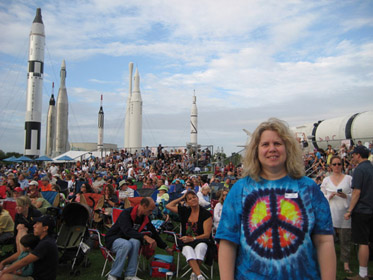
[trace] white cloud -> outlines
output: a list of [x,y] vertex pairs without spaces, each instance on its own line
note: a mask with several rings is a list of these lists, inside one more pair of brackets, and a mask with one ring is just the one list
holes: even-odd
[[[203,142],[226,147],[226,151],[235,151],[237,143],[244,144],[246,137],[241,128],[253,130],[258,123],[272,116],[284,118],[294,125],[371,109],[373,49],[372,36],[366,36],[373,26],[368,10],[372,11],[372,5],[363,1],[352,2],[328,1],[225,1],[195,0],[183,2],[174,0],[138,1],[96,1],[40,1],[46,33],[45,70],[43,100],[43,118],[44,122],[49,99],[51,82],[56,81],[55,97],[57,96],[60,64],[63,58],[67,61],[67,89],[70,103],[69,121],[71,142],[81,141],[94,142],[97,138],[97,113],[99,108],[100,94],[104,94],[105,139],[122,145],[124,112],[128,89],[128,61],[134,61],[140,72],[144,114],[144,145],[171,143],[175,145],[185,144],[189,137],[189,117],[193,90],[196,90],[199,113],[200,134],[199,139]],[[3,102],[4,121],[0,121],[0,125],[5,131],[0,137],[8,149],[23,145],[23,137],[28,39],[31,23],[35,15],[36,4],[23,1],[0,5],[0,27],[5,34],[0,43],[0,70],[4,79],[0,81],[0,95]],[[8,119],[16,119],[11,126]],[[8,141],[15,137],[18,141]]]

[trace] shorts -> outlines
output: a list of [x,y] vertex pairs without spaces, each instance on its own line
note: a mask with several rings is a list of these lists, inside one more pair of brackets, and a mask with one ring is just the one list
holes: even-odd
[[368,242],[373,242],[373,214],[355,213],[353,212],[351,216],[352,221],[351,225],[352,229],[352,242],[358,244],[364,245],[368,245],[370,243]]

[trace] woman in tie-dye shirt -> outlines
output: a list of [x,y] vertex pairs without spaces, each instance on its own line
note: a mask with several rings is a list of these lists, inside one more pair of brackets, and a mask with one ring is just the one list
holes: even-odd
[[224,280],[229,279],[336,279],[336,261],[333,238],[333,227],[328,203],[318,187],[312,180],[304,176],[304,166],[302,160],[300,146],[286,124],[280,120],[272,118],[261,124],[254,132],[243,161],[244,175],[232,188],[225,201],[222,215],[216,237],[220,241],[219,258],[220,277]]

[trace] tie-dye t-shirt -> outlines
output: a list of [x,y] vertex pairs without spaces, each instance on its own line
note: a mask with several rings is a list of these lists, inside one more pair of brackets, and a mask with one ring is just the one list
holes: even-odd
[[242,178],[233,186],[224,203],[221,219],[215,239],[224,239],[237,244],[237,251],[235,275],[235,279],[314,279],[320,279],[320,273],[315,248],[310,237],[314,234],[333,234],[333,226],[328,202],[313,180],[306,177],[296,180],[287,176],[281,179],[272,181],[264,180],[257,182],[249,177]]

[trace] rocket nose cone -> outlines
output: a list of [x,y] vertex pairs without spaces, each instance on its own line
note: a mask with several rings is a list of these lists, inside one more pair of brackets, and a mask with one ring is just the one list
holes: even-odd
[[61,68],[66,68],[66,65],[65,60],[63,60],[61,66]]
[[36,15],[33,22],[35,23],[39,23],[43,24],[41,12],[41,8],[37,8],[36,13]]

